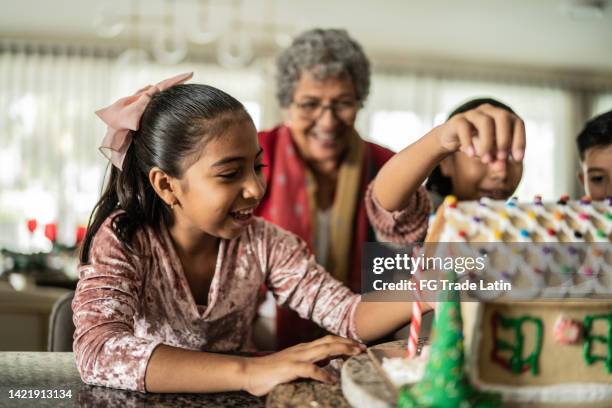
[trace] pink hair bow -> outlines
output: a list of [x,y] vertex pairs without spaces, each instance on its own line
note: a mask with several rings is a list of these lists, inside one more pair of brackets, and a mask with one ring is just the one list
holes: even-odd
[[130,96],[119,99],[111,105],[95,112],[107,125],[107,129],[106,134],[99,148],[103,155],[109,159],[114,166],[121,170],[126,153],[132,140],[132,136],[130,131],[135,131],[139,129],[140,120],[144,111],[154,95],[171,87],[183,83],[193,77],[193,71],[175,76],[160,82],[155,85],[149,85]]

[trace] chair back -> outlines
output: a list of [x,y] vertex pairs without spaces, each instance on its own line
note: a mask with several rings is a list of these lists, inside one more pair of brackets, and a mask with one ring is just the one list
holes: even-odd
[[70,292],[57,300],[53,307],[49,320],[48,345],[48,351],[59,352],[72,352],[73,336],[75,328],[72,318],[73,314],[71,304],[74,296],[74,292]]

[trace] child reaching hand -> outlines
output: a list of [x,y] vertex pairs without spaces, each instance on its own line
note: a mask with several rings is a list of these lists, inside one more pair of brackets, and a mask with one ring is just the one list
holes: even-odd
[[[302,239],[252,215],[265,191],[262,170],[262,153],[251,118],[237,100],[214,87],[183,83],[192,76],[187,73],[148,87],[97,113],[109,126],[102,147],[111,150],[110,159],[113,165],[105,191],[94,209],[81,254],[80,277],[73,303],[75,327],[74,348],[79,371],[85,383],[148,392],[213,392],[245,390],[255,395],[264,395],[276,385],[303,377],[332,383],[330,376],[315,363],[335,356],[359,354],[364,348],[358,341],[371,341],[409,322],[411,302],[363,302],[317,264]],[[500,152],[509,146],[514,132],[524,142],[520,129],[500,124],[500,134],[480,124],[486,114],[478,113],[462,121],[454,121],[435,129],[418,142],[395,156],[374,181],[374,198],[381,206],[372,207],[392,218],[401,212],[433,166],[450,151],[471,146],[470,123],[483,130],[477,150],[480,155],[492,150],[493,141]],[[258,290],[263,282],[270,288],[279,302],[341,337],[329,336],[262,357],[245,357],[228,354],[248,349]],[[505,123],[514,118],[498,116]],[[513,142],[514,149],[521,150],[521,144]],[[485,110],[496,117],[497,112]]]
[[[486,162],[478,157],[468,155],[458,151],[446,157],[432,172],[427,181],[426,187],[434,204],[434,209],[438,207],[444,197],[448,195],[454,195],[460,200],[477,200],[484,197],[500,200],[504,200],[510,198],[520,183],[523,170],[522,160],[511,160],[492,158]],[[467,101],[455,109],[449,116],[448,121],[455,116],[475,109],[486,104],[504,110],[513,115],[514,111],[507,105],[495,99],[487,98],[480,98]]]
[[[517,185],[520,178],[526,143],[524,122],[506,106],[494,100],[490,103],[476,99],[470,109],[458,108],[444,124],[436,127],[416,142],[396,154],[381,170],[374,181],[373,194],[386,211],[395,211],[402,208],[409,198],[431,172],[445,160],[457,160],[453,156],[460,152],[470,160],[481,163],[485,166],[512,167],[509,171],[518,173]],[[481,186],[478,178],[464,183],[464,188],[468,190],[478,190]],[[492,198],[506,198],[503,190],[494,193]],[[458,197],[464,200],[477,199],[479,195],[471,196],[467,195]]]

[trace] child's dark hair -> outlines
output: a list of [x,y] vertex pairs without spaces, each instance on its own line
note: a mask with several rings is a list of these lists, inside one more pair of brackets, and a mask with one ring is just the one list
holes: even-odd
[[[434,192],[443,197],[452,194],[453,188],[451,179],[443,175],[439,165],[434,168],[434,169],[428,179],[426,185],[427,190]],[[491,98],[476,98],[468,101],[461,105],[451,112],[447,119],[447,121],[457,114],[463,113],[476,108],[484,104],[488,104],[508,111],[514,114],[515,112],[507,105],[501,102]]]
[[132,242],[136,231],[143,226],[158,228],[161,224],[170,225],[172,221],[172,214],[169,208],[156,193],[149,181],[149,172],[153,167],[157,167],[170,176],[180,178],[185,170],[200,157],[196,153],[202,149],[207,142],[223,133],[223,129],[238,117],[243,120],[251,120],[243,105],[236,99],[224,92],[211,86],[196,84],[183,84],[174,86],[153,96],[142,116],[139,130],[132,132],[132,142],[125,157],[122,171],[111,165],[110,177],[101,197],[95,206],[90,217],[87,232],[82,245],[80,255],[80,263],[87,263],[93,238],[100,227],[109,216],[118,209],[124,210],[112,219],[112,227],[126,249],[133,253],[137,251]]
[[612,110],[593,118],[587,122],[583,130],[578,135],[576,139],[577,146],[581,160],[584,160],[586,150],[595,147],[604,147],[612,144]]

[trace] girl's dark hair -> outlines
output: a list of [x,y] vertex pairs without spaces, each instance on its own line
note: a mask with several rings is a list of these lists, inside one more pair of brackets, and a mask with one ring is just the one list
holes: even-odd
[[[434,192],[443,197],[452,194],[453,190],[452,182],[451,178],[447,177],[442,174],[441,168],[438,164],[434,169],[428,179],[426,185],[426,189],[432,192]],[[461,105],[451,112],[447,119],[447,121],[457,114],[463,113],[476,108],[484,104],[488,104],[508,111],[514,114],[515,112],[507,105],[501,102],[491,98],[476,98],[468,101]]]
[[122,171],[111,165],[110,177],[105,188],[90,217],[86,234],[80,251],[80,262],[87,264],[92,241],[99,228],[110,215],[117,210],[123,210],[112,219],[112,228],[126,249],[133,253],[137,252],[133,242],[134,235],[139,228],[146,226],[158,228],[162,225],[170,225],[172,221],[172,214],[165,202],[157,195],[149,181],[149,171],[156,166],[171,177],[180,178],[185,170],[200,157],[197,154],[211,138],[219,136],[225,128],[239,117],[243,120],[251,120],[243,105],[236,99],[224,92],[211,86],[196,84],[184,84],[174,86],[153,96],[142,116],[139,130],[132,132],[132,142],[125,157]]

